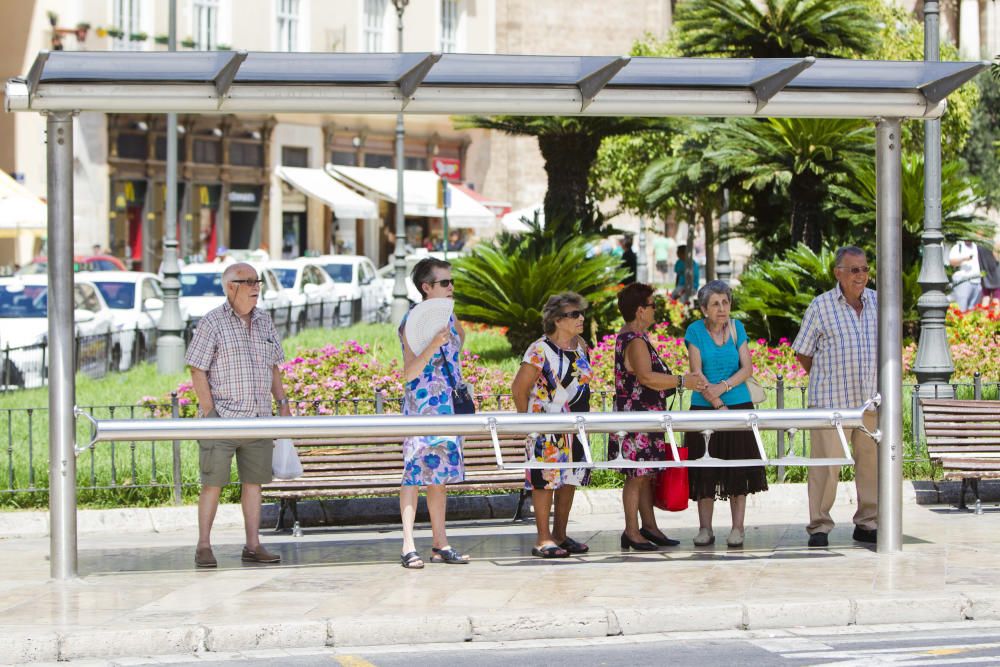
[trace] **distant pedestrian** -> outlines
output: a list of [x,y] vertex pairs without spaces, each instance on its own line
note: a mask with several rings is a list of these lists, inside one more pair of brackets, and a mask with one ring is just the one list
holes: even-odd
[[688,301],[697,289],[700,279],[699,270],[699,266],[697,262],[693,262],[693,277],[690,288],[687,283],[687,255],[688,249],[686,245],[679,245],[677,248],[677,259],[674,266],[674,270],[676,278],[675,288],[671,294],[671,298],[682,301]]
[[[423,569],[424,562],[416,548],[413,534],[415,522],[419,489],[425,488],[433,538],[431,563],[466,564],[470,558],[450,545],[446,533],[446,485],[465,481],[465,470],[461,435],[408,436],[403,443],[404,469],[400,491],[400,506],[403,528],[403,544],[400,557],[401,565],[408,569]],[[453,313],[447,323],[418,355],[412,348],[405,332],[409,312],[399,325],[398,334],[402,348],[405,380],[403,415],[455,415],[455,388],[464,386],[460,361],[465,332]],[[431,257],[423,259],[414,266],[411,278],[424,300],[453,299],[454,287],[450,263]]]
[[[691,397],[691,410],[754,409],[746,382],[753,370],[747,335],[742,322],[731,318],[732,290],[726,282],[713,279],[699,290],[697,298],[703,317],[689,325],[685,332],[685,342],[689,353],[691,372],[702,373],[709,384]],[[727,541],[728,547],[743,547],[745,532],[746,496],[768,490],[764,466],[693,468],[689,469],[689,498],[698,503],[699,531],[694,540],[695,546],[707,546],[715,541],[712,522],[715,499],[729,500],[732,525]],[[717,431],[711,435],[707,444],[711,456],[724,460],[746,460],[759,458],[760,454],[753,434],[746,430],[729,432]],[[684,435],[689,457],[694,461],[705,454],[706,442],[702,433],[689,432]]]
[[626,275],[622,282],[626,285],[635,283],[637,279],[637,256],[632,247],[634,238],[630,235],[626,235],[621,239],[620,244],[622,251],[621,266],[626,271]]
[[[261,282],[254,268],[246,263],[235,263],[225,268],[221,280],[227,301],[207,313],[199,322],[186,355],[199,405],[199,416],[203,418],[246,418],[269,417],[273,415],[272,395],[282,417],[291,415],[279,365],[284,358],[278,334],[269,315],[257,307]],[[231,465],[234,454],[237,462],[246,537],[241,560],[256,563],[278,563],[281,557],[268,551],[259,542],[262,485],[272,480],[273,439],[201,439],[199,461],[202,486],[198,504],[199,536],[195,557],[197,568],[213,568],[218,565],[211,548],[210,536],[222,488],[230,482]]]
[[[543,337],[532,343],[525,352],[519,369],[512,383],[512,394],[516,409],[521,413],[553,413],[590,412],[590,383],[593,372],[590,364],[589,349],[582,338],[587,302],[582,296],[573,292],[564,292],[549,297],[542,310]],[[531,492],[536,528],[536,542],[531,554],[543,558],[562,558],[587,552],[590,547],[567,536],[568,520],[577,486],[585,486],[589,480],[589,469],[572,467],[572,463],[584,461],[583,445],[575,434],[549,434],[526,438],[526,458],[528,462],[566,464],[566,468],[526,469],[525,488]],[[555,508],[552,528],[549,523],[554,500]]]
[[[870,271],[864,251],[850,245],[836,251],[834,274],[838,283],[833,289],[816,297],[807,309],[798,334],[792,346],[800,363],[809,375],[808,404],[810,408],[859,408],[876,393],[878,349],[876,292],[866,287]],[[855,526],[853,540],[875,544],[877,536],[877,453],[875,441],[862,429],[845,430],[853,451],[857,506],[853,519]],[[834,524],[830,513],[835,499],[840,466],[811,466],[808,472],[808,494],[810,519],[807,529],[810,547],[825,547]],[[811,457],[816,458],[837,458],[842,456],[842,447],[836,430],[818,429],[811,432]],[[875,430],[876,416],[870,412],[864,415],[864,425],[870,432]]]
[[667,275],[669,271],[669,260],[671,251],[675,248],[676,242],[671,238],[667,236],[659,236],[653,241],[654,260],[660,283],[665,283]]
[[964,240],[956,243],[950,250],[948,261],[955,270],[952,276],[952,287],[951,300],[964,312],[972,309],[981,299],[981,269],[979,261],[979,251],[974,242],[969,240]]
[[981,304],[985,307],[1000,304],[1000,265],[990,248],[984,244],[977,244],[979,264],[982,271],[981,285],[982,289],[982,297]]

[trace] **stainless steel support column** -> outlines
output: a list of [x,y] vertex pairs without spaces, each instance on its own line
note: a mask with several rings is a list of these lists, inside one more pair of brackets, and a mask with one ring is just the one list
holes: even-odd
[[[393,301],[391,315],[393,323],[399,325],[409,308],[405,278],[406,267],[405,254],[405,239],[404,182],[405,156],[404,149],[404,121],[402,111],[396,116],[395,144],[397,179],[397,193],[395,219],[395,251]],[[397,14],[397,34],[398,38],[397,49],[400,54],[403,50],[403,15],[409,0],[392,0]]]
[[53,579],[63,580],[77,576],[76,472],[74,405],[75,401],[74,345],[73,224],[73,115],[69,112],[52,112],[47,117],[48,280],[49,402],[49,485],[50,529],[50,573]]
[[876,124],[876,167],[877,171],[876,218],[878,318],[878,390],[883,398],[878,418],[881,438],[878,448],[878,528],[877,549],[878,553],[896,553],[902,548],[902,465],[903,457],[902,346],[901,215],[901,169],[900,120],[896,118],[878,120]]
[[[164,300],[157,339],[157,369],[160,374],[174,374],[184,370],[184,346],[183,333],[184,325],[179,306],[179,293],[180,289],[177,247],[177,115],[170,112],[167,116],[166,139],[166,198],[164,226],[163,286]],[[176,51],[176,0],[170,0],[169,13],[168,51]]]
[[[954,390],[949,383],[954,367],[946,334],[945,319],[949,303],[945,290],[948,285],[948,278],[945,272],[941,215],[941,120],[925,120],[924,163],[924,217],[922,261],[918,281],[923,291],[916,304],[920,315],[920,333],[914,367],[920,389],[920,397],[954,398]],[[924,48],[926,61],[940,61],[939,36],[939,3],[935,0],[924,0]]]

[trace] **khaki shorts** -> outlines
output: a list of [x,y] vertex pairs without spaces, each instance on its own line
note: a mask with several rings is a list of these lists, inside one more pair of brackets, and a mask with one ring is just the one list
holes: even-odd
[[[235,453],[237,463],[238,477],[241,483],[254,484],[264,484],[272,481],[272,469],[273,439],[259,439],[257,440],[199,440],[199,463],[202,485],[220,487],[225,486],[230,483],[232,460]],[[218,417],[214,410],[209,413],[207,417]]]

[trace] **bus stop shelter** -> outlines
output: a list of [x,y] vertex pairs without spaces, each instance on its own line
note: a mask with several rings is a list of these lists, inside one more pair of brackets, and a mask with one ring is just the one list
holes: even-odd
[[[5,109],[47,115],[49,277],[51,574],[56,579],[74,578],[77,568],[76,523],[75,400],[73,353],[73,118],[78,112],[183,113],[357,113],[571,115],[612,116],[811,117],[868,119],[875,124],[877,189],[878,390],[882,401],[879,415],[878,552],[893,553],[901,549],[903,431],[902,427],[901,120],[934,119],[944,114],[947,96],[988,66],[981,62],[897,62],[818,59],[711,59],[490,55],[422,53],[379,54],[230,52],[40,52],[28,74],[5,82]],[[544,415],[527,415],[523,433],[537,430],[530,420]]]

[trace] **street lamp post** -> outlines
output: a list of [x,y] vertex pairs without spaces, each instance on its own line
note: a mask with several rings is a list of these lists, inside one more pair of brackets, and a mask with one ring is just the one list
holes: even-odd
[[[173,374],[184,370],[184,341],[182,336],[184,326],[179,306],[179,293],[180,289],[177,244],[177,114],[168,112],[166,134],[166,195],[164,228],[163,281],[164,303],[158,328],[157,347],[157,369],[160,374]],[[168,50],[176,52],[176,0],[169,0]]]
[[[395,143],[397,180],[397,193],[395,215],[395,246],[394,279],[392,314],[392,321],[396,324],[400,323],[408,310],[409,306],[405,281],[406,262],[405,255],[404,173],[405,164],[404,145],[404,126],[403,113],[399,112],[396,118]],[[397,49],[400,54],[403,50],[403,14],[410,0],[392,0],[397,16]]]
[[[922,236],[923,252],[918,282],[923,291],[916,304],[920,315],[920,333],[914,368],[921,397],[950,398],[955,394],[949,382],[954,369],[946,334],[945,318],[949,302],[944,291],[949,282],[944,269],[943,239],[941,217],[941,120],[925,120],[924,163],[924,227]],[[924,0],[925,61],[939,61],[939,4],[937,0]]]

